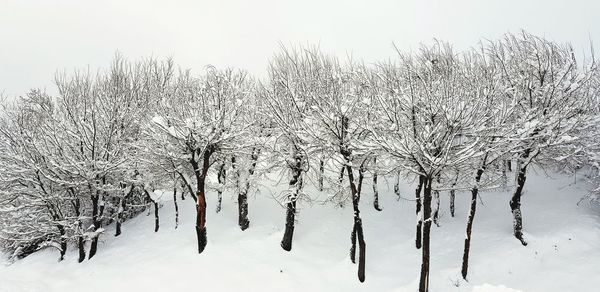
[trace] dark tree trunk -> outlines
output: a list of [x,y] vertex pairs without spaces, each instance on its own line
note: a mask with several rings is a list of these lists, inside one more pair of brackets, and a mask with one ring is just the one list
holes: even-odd
[[295,225],[295,220],[296,206],[297,198],[301,189],[303,184],[301,174],[302,176],[301,159],[300,154],[296,154],[295,163],[292,168],[292,177],[289,183],[290,191],[294,192],[290,195],[289,200],[286,205],[286,218],[285,229],[282,241],[281,242],[281,247],[287,251],[291,251],[292,247],[293,234]]
[[[86,256],[85,249],[85,242],[83,237],[81,233],[82,233],[82,226],[80,218],[81,213],[80,210],[80,202],[79,198],[76,198],[73,203],[72,202],[74,208],[75,214],[76,215],[78,219],[77,218],[76,232],[79,233],[78,236],[78,247],[79,255],[78,262],[80,263],[84,261]],[[75,195],[73,190],[71,189],[72,194]]]
[[116,210],[114,206],[118,206],[119,205],[119,200],[118,200],[115,198],[110,198],[111,202],[108,207],[108,211],[106,212],[109,212],[106,224],[109,225],[111,225],[115,220],[114,221],[114,216],[118,211],[118,207]]
[[357,185],[357,191],[359,199],[360,199],[360,195],[362,194],[362,187],[364,179],[364,175],[365,169],[364,164],[365,166],[366,161],[363,161],[359,168],[359,175]]
[[[353,226],[353,229],[351,233],[351,244],[350,255],[352,263],[356,263],[356,252],[357,236],[357,232],[358,230],[356,222]],[[365,161],[361,165],[359,171],[358,186],[357,188],[358,196],[360,199],[360,195],[362,192],[362,185],[364,178],[364,165]]]
[[[102,222],[105,209],[105,202],[102,200],[100,200],[99,203],[99,213],[98,220],[100,223],[100,227],[102,226]],[[104,194],[103,198],[107,197],[105,192],[105,196]]]
[[117,215],[117,219],[115,225],[116,226],[115,231],[115,237],[119,236],[122,232],[121,228],[122,222],[123,211],[120,209],[123,208],[124,203],[124,199],[122,198],[121,197],[119,204],[119,210]]
[[207,235],[205,223],[206,202],[204,197],[199,191],[198,194],[197,208],[196,225],[197,240],[198,248],[198,253],[202,253],[207,245]]
[[504,161],[506,162],[506,166],[508,171],[511,172],[512,170],[512,162],[513,161],[509,160]]
[[126,204],[127,200],[134,190],[134,186],[132,185],[128,193],[123,196],[119,202],[118,215],[117,213],[116,227],[115,236],[119,236],[122,232],[121,228],[122,224],[125,220],[125,216],[123,213],[125,212]]
[[415,192],[416,196],[416,207],[417,223],[416,234],[415,245],[417,249],[420,249],[422,245],[422,223],[423,223],[422,219],[423,217],[421,213],[420,215],[421,209],[421,191],[423,187],[425,181],[425,177],[421,175],[419,177],[419,182],[417,188]]
[[400,200],[401,196],[400,189],[400,173],[399,170],[396,174],[396,178],[394,186],[394,192],[397,197],[397,200]]
[[[247,192],[248,191],[245,186],[242,186],[242,182],[240,181],[241,177],[240,173],[241,171],[236,164],[236,157],[232,155],[231,163],[232,161],[232,169],[235,173],[236,187],[238,191],[238,200],[237,198],[238,206],[238,224],[242,230],[247,229],[249,225],[249,221],[247,217],[248,213]],[[252,154],[254,156],[254,149]]]
[[[92,219],[94,228],[94,232],[101,228],[101,221],[99,217],[99,197],[97,194],[91,196],[92,206]],[[97,251],[98,239],[99,235],[95,235],[92,239],[88,259],[90,259],[95,255]]]
[[467,280],[468,265],[470,246],[471,236],[473,223],[476,210],[478,189],[476,187],[471,190],[472,197],[471,195],[471,202],[469,215],[467,223],[466,236],[464,244],[464,250],[463,255],[461,272],[463,279]]
[[[200,217],[199,213],[202,211],[197,210],[198,215],[197,216],[196,229],[197,237],[198,253],[202,253],[204,250],[207,244],[207,234],[206,227],[203,228],[198,225],[203,223],[200,222],[201,219],[197,217]],[[202,207],[198,206],[198,209]]]
[[363,230],[361,217],[355,215],[354,220],[354,224],[356,231],[357,239],[358,237],[359,252],[358,273],[357,271],[358,278],[360,282],[364,282],[365,280],[366,253],[366,243],[365,243]]
[[222,205],[222,191],[223,193],[222,186],[223,188],[226,182],[226,177],[225,160],[223,160],[223,163],[221,163],[218,169],[217,177],[219,185],[220,185],[218,191],[217,190],[218,196],[217,200],[216,213],[218,213],[221,211]]
[[294,230],[294,226],[296,207],[296,199],[294,195],[287,204],[286,207],[286,218],[285,229],[282,241],[281,242],[281,247],[287,251],[291,251],[292,247],[293,234]]
[[175,182],[173,190],[173,198],[175,210],[175,229],[179,228],[178,227],[179,217],[179,210],[177,200],[177,186],[176,182]]
[[[58,261],[62,261],[66,252],[67,246],[67,241],[65,234],[66,234],[64,226],[59,223],[63,218],[62,213],[58,207],[52,204],[48,203],[47,202],[46,206],[52,217],[52,218],[56,223],[56,227],[59,232],[59,239],[58,237],[60,256]],[[31,252],[27,252],[21,253],[21,257],[24,257],[34,252],[36,247],[40,247],[36,245],[38,244],[34,244],[29,246],[32,248]],[[45,194],[49,194],[45,190],[44,186],[42,185],[43,191],[44,189]]]
[[[177,172],[181,180],[181,186],[182,190],[181,195],[182,200],[185,200],[185,195],[186,193],[190,195],[194,201],[195,202],[197,202],[197,197],[190,183],[181,172]],[[192,163],[191,159],[190,161],[190,165],[191,164],[194,170],[194,174],[197,182],[198,182],[199,176],[200,171],[198,163],[195,161]]]
[[435,205],[435,208],[433,208],[433,222],[434,222],[436,226],[440,227],[439,220],[440,199],[440,197],[439,192],[440,191],[437,190],[433,191],[433,197]]
[[355,264],[356,262],[356,249],[357,237],[356,222],[355,224],[354,222],[353,227],[351,234],[351,239],[350,258],[352,263]]
[[195,151],[190,159],[196,178],[197,183],[196,210],[197,208],[196,225],[197,240],[198,248],[198,253],[202,253],[207,245],[206,210],[205,181],[210,165],[210,158],[214,151],[215,150],[213,145],[208,145],[203,154],[202,161],[202,169],[195,159]]
[[450,191],[450,209],[451,217],[454,217],[455,215],[455,191],[456,190],[452,189]]
[[158,211],[159,207],[158,202],[154,201],[153,202],[154,207],[155,223],[155,227],[154,231],[157,232],[158,232],[159,228],[159,213]]
[[65,237],[65,230],[63,226],[61,225],[57,225],[58,231],[59,229],[60,239],[59,237],[60,245],[60,256],[59,261],[62,261],[66,252],[67,248],[67,240]]
[[204,190],[200,190],[202,191],[198,191],[197,200],[197,210],[196,227],[197,239],[198,249],[198,253],[202,253],[207,245],[207,237],[206,224],[205,226],[206,220],[206,202],[205,197]]
[[423,188],[423,209],[422,218],[423,224],[422,231],[423,235],[422,248],[422,262],[419,287],[419,292],[427,292],[429,287],[430,254],[430,235],[432,219],[431,217],[432,213],[431,207],[432,195],[432,178],[428,177],[424,177]]
[[321,191],[321,193],[324,189],[324,160],[322,157],[319,162],[319,179],[318,177],[319,191]]
[[483,162],[483,166],[479,169],[477,171],[475,179],[475,185],[471,191],[471,199],[470,210],[468,218],[466,232],[466,236],[464,244],[464,248],[462,264],[461,272],[463,279],[467,280],[468,265],[470,249],[471,237],[473,224],[476,211],[478,191],[479,191],[478,186],[482,175],[485,170],[485,166],[487,155],[486,155]]
[[159,205],[157,201],[153,200],[150,194],[147,190],[143,190],[146,195],[146,197],[147,201],[152,202],[152,203],[154,207],[155,222],[155,226],[154,230],[156,233],[159,229],[159,212],[158,214]]
[[517,182],[517,186],[515,191],[510,201],[509,205],[511,209],[513,216],[513,229],[514,235],[525,247],[528,243],[524,240],[522,230],[522,223],[521,202],[521,198],[526,179],[527,165],[522,165],[518,170]]
[[241,229],[241,230],[245,230],[249,227],[248,210],[247,190],[245,189],[238,193],[238,223]]
[[459,176],[459,171],[457,170],[455,179],[453,183],[452,184],[450,192],[450,207],[451,217],[454,217],[455,215],[455,189],[458,182]]
[[259,154],[260,154],[260,149],[252,148],[252,153],[250,158],[251,162],[250,166],[248,170],[248,176],[247,176],[244,188],[239,192],[238,197],[238,202],[239,218],[238,223],[241,229],[242,230],[246,230],[249,226],[250,222],[248,218],[248,198],[247,196],[250,189],[250,180],[254,174]]
[[[378,183],[378,174],[376,169],[374,171],[373,169],[373,179],[372,184],[374,195],[374,208],[378,211],[382,211],[382,209],[379,204],[379,200]],[[373,163],[375,167],[376,168],[376,158],[373,158]]]
[[183,187],[184,182],[182,182],[182,185],[181,198],[182,201],[185,200],[185,192],[186,194],[185,190],[184,185]]
[[339,184],[342,185],[343,183],[344,171],[345,173],[345,168],[343,165],[340,170],[339,179]]
[[366,159],[362,162],[359,169],[358,186],[356,184],[352,167],[350,164],[352,155],[351,151],[345,143],[346,137],[348,133],[349,122],[349,118],[345,116],[341,116],[341,137],[339,146],[340,154],[344,157],[345,163],[342,167],[342,171],[345,167],[350,187],[354,214],[354,222],[353,229],[351,233],[351,258],[356,250],[356,241],[358,241],[359,254],[358,265],[358,278],[360,282],[365,282],[366,251],[366,243],[365,243],[359,207],[360,197],[362,188],[362,184],[364,176],[364,166],[367,161]]
[[85,242],[83,237],[82,236],[78,236],[78,247],[79,255],[78,262],[80,263],[84,261],[86,256],[85,247]]
[[351,166],[348,164],[345,165],[346,171],[349,181],[352,194],[352,199],[354,214],[354,222],[352,234],[351,239],[352,240],[351,255],[355,252],[356,248],[355,245],[357,240],[358,242],[359,253],[358,268],[358,278],[360,282],[364,282],[365,280],[366,249],[366,243],[365,243],[362,225],[362,221],[360,217],[359,203],[360,199],[360,192],[362,184],[362,171],[359,171],[359,180],[358,187],[356,186]]

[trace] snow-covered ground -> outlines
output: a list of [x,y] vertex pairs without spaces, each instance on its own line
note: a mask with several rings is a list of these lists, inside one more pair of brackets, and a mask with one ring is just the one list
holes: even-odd
[[[124,224],[122,236],[115,238],[111,227],[101,238],[98,254],[91,260],[78,264],[76,250],[70,250],[63,262],[57,262],[58,252],[49,248],[10,265],[0,265],[0,291],[12,292],[29,291],[111,291],[417,291],[421,252],[414,247],[415,222],[414,201],[397,200],[391,189],[383,185],[383,178],[380,186],[383,211],[378,213],[372,206],[371,186],[365,186],[361,204],[367,247],[366,281],[361,284],[356,278],[356,266],[349,261],[350,234],[352,222],[352,208],[335,208],[332,204],[302,203],[294,236],[293,251],[285,252],[279,247],[284,225],[284,210],[265,190],[250,199],[250,228],[243,232],[238,228],[235,197],[226,195],[221,213],[214,213],[215,194],[210,194],[208,200],[210,211],[207,218],[209,243],[203,254],[197,254],[193,203],[190,198],[180,203],[180,227],[174,230],[173,201],[164,200],[160,213],[161,230],[154,234],[154,217],[142,215]],[[592,291],[600,287],[600,279],[597,275],[600,265],[600,212],[587,204],[576,205],[585,190],[585,184],[568,177],[531,172],[523,199],[524,229],[529,245],[524,248],[512,235],[512,220],[508,204],[510,192],[483,192],[475,221],[468,282],[459,281],[469,193],[457,195],[457,215],[453,219],[449,214],[447,193],[442,193],[441,227],[432,227],[431,291],[544,291]],[[403,196],[412,198],[414,191],[412,184],[402,186]]]

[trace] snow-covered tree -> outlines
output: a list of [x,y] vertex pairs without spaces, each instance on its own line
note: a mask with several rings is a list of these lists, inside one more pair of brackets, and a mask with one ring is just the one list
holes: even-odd
[[[139,213],[149,202],[148,196],[133,184],[144,185],[137,176],[136,144],[140,131],[140,122],[146,111],[153,103],[151,99],[156,89],[161,87],[159,67],[170,67],[170,61],[160,66],[153,60],[130,64],[118,55],[109,70],[100,72],[94,76],[80,71],[72,75],[57,74],[58,97],[51,97],[35,90],[19,102],[14,110],[5,110],[7,120],[3,128],[5,155],[0,162],[7,171],[6,179],[14,195],[20,194],[18,200],[13,200],[21,209],[38,206],[43,202],[60,232],[60,244],[69,239],[76,239],[81,262],[85,257],[85,241],[91,241],[89,258],[93,257],[97,251],[98,236],[103,233],[102,225],[116,222],[118,236],[121,222]],[[15,193],[14,188],[21,188]]]
[[500,186],[502,182],[503,172],[499,172],[491,166],[501,164],[504,168],[504,161],[510,153],[515,125],[511,121],[516,106],[514,102],[505,98],[505,89],[500,81],[501,76],[500,69],[484,55],[483,50],[477,51],[473,50],[462,55],[463,59],[461,66],[461,71],[464,77],[461,81],[465,89],[463,97],[466,102],[476,105],[471,113],[471,124],[466,124],[466,128],[461,139],[466,139],[477,143],[478,155],[474,155],[468,162],[447,173],[448,179],[451,183],[452,193],[457,186],[470,189],[471,196],[465,236],[461,274],[466,281],[467,276],[472,230],[477,208],[479,191]]
[[0,185],[1,189],[0,198],[2,205],[0,209],[1,241],[3,248],[12,252],[14,258],[20,258],[46,246],[55,246],[61,251],[61,261],[66,251],[67,239],[67,228],[64,205],[60,195],[62,190],[56,182],[47,178],[49,162],[45,155],[43,145],[45,130],[54,112],[54,105],[49,96],[38,90],[33,90],[27,96],[20,99],[14,104],[5,106],[0,127]]
[[269,150],[272,157],[270,164],[274,165],[274,170],[279,170],[289,178],[288,189],[278,196],[286,210],[285,228],[280,247],[287,251],[292,249],[293,238],[298,202],[310,198],[303,192],[305,175],[309,168],[310,149],[306,137],[300,134],[303,126],[303,120],[308,110],[308,105],[299,95],[299,91],[305,89],[296,87],[300,81],[297,72],[292,72],[288,66],[289,61],[285,52],[271,60],[269,68],[269,82],[261,85],[261,89],[258,91],[259,97],[265,101],[265,115],[272,125],[272,134]]
[[[343,198],[350,198],[354,211],[354,222],[351,234],[351,260],[355,262],[357,240],[359,245],[358,277],[361,282],[365,280],[366,247],[359,207],[360,194],[366,166],[370,158],[360,145],[368,133],[362,126],[367,118],[368,105],[372,102],[364,67],[350,62],[346,65],[341,65],[336,58],[324,54],[317,48],[304,48],[288,50],[284,48],[274,59],[271,66],[271,83],[279,90],[274,95],[272,104],[278,113],[286,112],[285,116],[290,118],[278,118],[285,131],[294,133],[289,139],[293,155],[302,159],[295,159],[296,166],[302,166],[304,159],[319,158],[319,181],[322,179],[323,157],[327,157],[342,168],[342,172],[348,179],[348,187],[341,188],[349,191]],[[321,181],[318,189],[322,189]],[[296,208],[292,203],[292,209]],[[298,168],[297,174],[301,173]]]
[[509,204],[514,218],[513,222],[514,236],[524,245],[528,245],[523,237],[522,226],[521,198],[525,184],[528,166],[537,158],[558,145],[571,142],[568,132],[581,122],[581,115],[588,105],[588,94],[587,85],[596,69],[594,63],[589,66],[581,66],[577,61],[571,45],[561,45],[523,31],[518,35],[508,34],[500,41],[490,42],[486,49],[489,57],[501,71],[503,84],[506,88],[505,97],[515,103],[519,111],[515,113],[511,122],[520,126],[514,134],[518,147],[516,151],[517,168],[516,187]]
[[252,92],[251,83],[245,72],[230,69],[220,70],[209,68],[203,76],[196,78],[188,71],[182,73],[167,91],[162,93],[157,113],[145,127],[143,150],[158,163],[164,166],[162,171],[171,178],[175,173],[181,180],[196,203],[197,207],[196,227],[198,242],[198,253],[202,252],[207,244],[206,223],[206,178],[217,154],[232,153],[238,150],[247,148],[242,139],[253,124],[243,119],[245,107],[243,106]]
[[481,105],[476,92],[468,85],[461,61],[448,44],[437,42],[432,46],[423,46],[417,55],[401,55],[399,64],[389,63],[380,64],[377,85],[381,88],[378,97],[379,109],[383,112],[371,127],[373,133],[370,140],[394,159],[398,167],[418,177],[419,185],[416,192],[417,197],[417,248],[422,243],[422,261],[419,291],[428,291],[429,283],[430,248],[430,235],[433,218],[432,203],[434,190],[446,184],[445,180],[441,177],[445,171],[461,166],[479,154],[478,138],[469,138],[469,134],[476,125],[477,112]]

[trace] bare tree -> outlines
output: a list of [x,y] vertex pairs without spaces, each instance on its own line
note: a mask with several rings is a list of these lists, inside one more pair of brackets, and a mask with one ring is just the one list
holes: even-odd
[[570,45],[560,45],[542,38],[523,32],[517,35],[508,34],[503,40],[489,43],[487,50],[490,58],[501,68],[502,76],[502,81],[508,89],[505,93],[507,98],[516,103],[520,111],[516,113],[512,122],[523,127],[516,130],[515,136],[519,137],[517,156],[517,167],[516,188],[509,203],[513,216],[513,224],[514,236],[524,245],[528,245],[523,237],[522,226],[521,198],[524,190],[528,166],[541,154],[548,149],[565,142],[564,135],[580,121],[580,115],[587,106],[587,97],[586,84],[591,78],[595,70],[595,64],[590,68],[580,68]]
[[417,176],[419,183],[416,191],[417,199],[417,248],[422,242],[422,261],[419,291],[428,291],[429,285],[430,253],[430,236],[432,219],[432,191],[442,186],[446,181],[437,182],[436,178],[446,170],[464,164],[477,153],[478,144],[466,139],[461,139],[473,124],[473,114],[479,106],[475,99],[464,100],[465,96],[469,97],[470,89],[464,87],[464,76],[461,71],[461,63],[448,44],[437,42],[429,48],[424,46],[416,56],[408,55],[400,55],[401,60],[399,64],[385,63],[379,65],[377,85],[379,89],[378,101],[381,117],[371,126],[373,133],[371,140],[381,149],[393,157],[399,167]]
[[224,153],[232,153],[246,146],[240,139],[251,126],[242,120],[244,107],[241,106],[251,94],[251,82],[244,73],[229,69],[222,71],[210,67],[204,76],[197,78],[192,77],[188,71],[181,74],[168,92],[163,93],[159,112],[146,127],[145,135],[148,145],[145,149],[163,165],[170,164],[171,168],[165,168],[165,174],[177,174],[197,204],[196,229],[198,244],[198,252],[202,253],[207,244],[206,223],[206,179],[210,168],[214,161],[215,154]]
[[262,86],[260,91],[261,97],[266,101],[265,114],[273,125],[272,145],[269,150],[275,161],[274,165],[282,165],[281,169],[286,173],[289,179],[288,189],[279,197],[286,210],[285,228],[280,247],[287,251],[292,249],[293,236],[295,227],[295,219],[297,211],[297,202],[307,198],[303,191],[304,183],[304,174],[309,170],[309,157],[307,141],[299,134],[303,125],[302,120],[308,110],[308,105],[297,94],[294,87],[299,78],[289,68],[289,61],[284,54],[271,61],[269,68],[270,82]]
[[[283,49],[282,53],[276,56],[272,66],[272,83],[280,85],[281,91],[276,102],[295,112],[293,116],[298,117],[286,124],[294,124],[294,129],[304,145],[309,149],[308,153],[319,153],[339,162],[348,179],[351,199],[354,211],[354,225],[351,235],[351,258],[354,263],[357,240],[359,245],[358,277],[361,282],[365,280],[365,269],[366,247],[359,207],[362,184],[369,157],[359,145],[367,133],[361,126],[366,116],[363,108],[371,101],[364,68],[351,62],[346,66],[340,65],[336,59],[325,55],[316,48],[301,48],[297,50]],[[295,163],[299,167],[302,161],[297,159]],[[299,140],[298,136],[292,139]]]

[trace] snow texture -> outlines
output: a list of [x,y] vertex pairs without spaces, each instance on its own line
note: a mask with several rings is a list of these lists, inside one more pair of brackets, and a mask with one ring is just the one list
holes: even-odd
[[[352,208],[336,208],[328,204],[302,205],[299,214],[293,251],[285,252],[278,246],[284,227],[284,212],[268,190],[277,191],[268,184],[255,196],[250,196],[250,228],[242,232],[237,226],[237,205],[232,196],[225,194],[222,211],[218,214],[209,211],[209,243],[205,252],[199,255],[195,251],[194,204],[192,200],[180,201],[180,227],[174,230],[174,213],[169,202],[160,209],[161,228],[158,233],[152,232],[155,218],[143,214],[123,224],[123,233],[120,237],[102,236],[97,256],[78,265],[76,249],[70,247],[63,262],[57,262],[57,249],[47,248],[13,264],[0,265],[0,292],[123,291],[183,291],[196,290],[199,284],[207,291],[415,291],[419,281],[420,251],[414,248],[414,202],[406,199],[397,201],[393,191],[393,178],[381,176],[380,185],[382,212],[374,211],[369,193],[365,192],[361,204],[367,248],[366,283],[360,283],[355,279],[356,267],[349,260],[351,217]],[[581,180],[573,184],[573,178],[552,174],[553,178],[532,171],[523,198],[524,229],[529,245],[524,247],[512,235],[512,218],[508,204],[510,192],[483,192],[475,220],[468,282],[461,280],[460,271],[464,231],[470,198],[468,192],[456,192],[456,217],[450,217],[448,207],[448,192],[441,192],[440,228],[432,227],[431,291],[484,292],[540,292],[591,291],[600,286],[600,278],[595,274],[600,265],[600,223],[599,212],[588,205],[576,203],[588,187]],[[400,185],[403,194],[413,194],[415,185]],[[208,205],[214,205],[217,193],[208,193]],[[315,194],[319,193],[311,187],[305,191]],[[164,195],[162,199],[167,200],[172,196]]]

